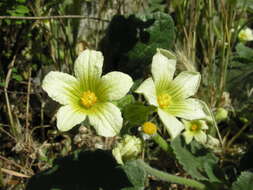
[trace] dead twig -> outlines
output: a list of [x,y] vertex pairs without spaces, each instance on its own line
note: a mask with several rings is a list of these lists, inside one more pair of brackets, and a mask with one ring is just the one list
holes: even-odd
[[16,56],[15,54],[9,66],[9,69],[5,80],[4,91],[5,97],[8,113],[9,120],[10,120],[12,134],[13,132],[15,135],[15,129],[13,117],[11,108],[9,100],[8,92],[7,91],[11,77],[12,71],[16,60]]
[[[7,93],[11,94],[15,94],[26,95],[27,93],[28,92],[23,92],[15,91],[7,90],[6,89]],[[4,90],[2,89],[0,89],[0,92],[4,92]],[[36,93],[32,93],[32,92],[29,94],[34,94]]]
[[6,173],[13,176],[24,178],[29,178],[31,177],[24,174],[11,170],[3,168],[0,168],[2,172]]
[[27,90],[27,94],[26,109],[26,142],[28,141],[29,137],[29,108],[30,102],[31,86],[31,70],[32,70],[30,67],[28,72],[29,74],[28,83]]
[[29,175],[34,175],[33,171],[18,164],[14,161],[13,160],[9,160],[9,159],[0,155],[0,159],[8,163],[9,164],[14,166],[22,170],[23,171],[25,171],[25,173],[29,173]]
[[2,126],[6,126],[10,127],[10,125],[5,125],[0,123],[0,130],[6,134],[15,141],[16,141],[15,137],[13,136],[8,132],[2,128]]
[[44,20],[61,19],[88,19],[100,21],[105,22],[110,22],[109,20],[93,17],[78,15],[58,15],[56,16],[33,16],[35,17],[31,16],[0,16],[0,20],[3,19],[21,20]]

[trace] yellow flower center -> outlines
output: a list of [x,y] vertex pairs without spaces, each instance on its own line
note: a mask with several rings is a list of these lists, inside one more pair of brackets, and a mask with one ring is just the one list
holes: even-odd
[[172,102],[172,99],[170,95],[166,93],[164,94],[162,94],[158,96],[158,103],[161,108],[165,108],[169,106]]
[[97,97],[94,92],[92,92],[88,90],[89,91],[85,91],[82,96],[81,99],[81,101],[83,105],[85,108],[89,108],[93,106],[97,101]]
[[142,127],[142,131],[147,134],[150,135],[152,135],[156,133],[157,129],[157,127],[154,123],[150,122],[145,122]]
[[245,32],[241,32],[239,35],[239,37],[242,41],[243,40],[247,39],[247,34]]
[[198,131],[200,127],[196,124],[192,124],[191,128],[189,129],[194,132]]

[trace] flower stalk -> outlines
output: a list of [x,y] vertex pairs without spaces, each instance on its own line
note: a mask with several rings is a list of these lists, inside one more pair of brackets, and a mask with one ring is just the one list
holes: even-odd
[[206,189],[206,186],[202,183],[192,179],[189,179],[173,175],[166,173],[162,171],[160,171],[151,167],[143,161],[141,160],[137,160],[137,162],[145,171],[151,175],[155,176],[160,179],[168,182],[181,184],[184,185],[196,188],[197,189],[202,190]]
[[173,150],[172,149],[169,145],[166,140],[164,140],[157,132],[157,134],[152,137],[152,138],[155,142],[156,143],[160,146],[160,148],[166,152],[167,152],[172,155],[173,154]]

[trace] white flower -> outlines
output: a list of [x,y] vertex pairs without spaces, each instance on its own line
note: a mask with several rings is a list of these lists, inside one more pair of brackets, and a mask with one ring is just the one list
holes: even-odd
[[142,148],[142,144],[141,139],[138,138],[134,136],[126,135],[125,135],[122,140],[118,143],[116,145],[114,149],[113,147],[112,153],[116,160],[119,164],[124,164],[124,162],[129,160],[134,159],[141,153]]
[[248,28],[244,28],[246,29],[241,30],[238,35],[239,40],[243,42],[249,41],[253,41],[253,33],[252,29]]
[[185,121],[184,119],[183,122],[185,126],[185,133],[184,131],[183,135],[185,138],[186,143],[189,144],[193,139],[193,138],[197,141],[203,144],[207,142],[207,136],[205,132],[203,131],[208,129],[208,126],[207,126],[205,121],[201,120]]
[[206,117],[205,113],[203,112],[201,103],[197,99],[189,98],[195,94],[199,86],[200,82],[200,74],[197,72],[190,72],[188,71],[182,72],[173,80],[174,73],[176,68],[176,59],[168,59],[164,54],[164,50],[160,51],[158,48],[158,52],[153,56],[152,65],[151,71],[153,76],[145,80],[136,91],[138,93],[143,94],[147,101],[152,105],[157,107],[158,114],[159,116],[172,138],[176,137],[183,129],[183,124],[175,117],[178,117],[190,120],[200,119]]
[[119,72],[111,72],[101,77],[103,62],[103,57],[101,52],[90,50],[85,50],[78,56],[74,66],[75,77],[65,73],[53,71],[46,75],[43,82],[42,87],[52,99],[63,105],[57,112],[57,126],[59,130],[64,131],[69,130],[86,119],[88,117],[90,124],[94,127],[98,134],[107,137],[114,136],[119,133],[122,126],[122,118],[120,110],[113,104],[109,101],[117,100],[126,95],[133,83],[131,77],[126,74]]

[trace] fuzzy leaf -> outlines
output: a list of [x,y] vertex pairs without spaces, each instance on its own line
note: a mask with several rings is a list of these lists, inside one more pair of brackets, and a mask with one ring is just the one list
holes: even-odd
[[241,43],[239,43],[236,47],[236,51],[239,56],[239,57],[247,59],[252,59],[253,57],[253,49],[250,48]]
[[234,182],[232,186],[232,190],[252,190],[253,184],[253,173],[251,172],[242,172],[240,176],[236,179],[238,180]]
[[125,96],[119,100],[118,101],[114,101],[115,105],[121,109],[125,108],[126,106],[134,102],[135,100],[133,95],[127,95]]
[[123,111],[123,115],[125,119],[129,121],[132,125],[140,125],[147,121],[148,120],[148,116],[154,112],[156,108],[153,106],[146,106],[141,103],[137,102],[132,104],[127,105]]
[[23,15],[27,13],[29,13],[29,9],[25,6],[23,5],[19,5],[17,6],[15,11],[20,14]]
[[156,12],[156,13],[143,16],[140,17],[140,19],[147,22],[153,20],[153,24],[149,27],[143,30],[146,34],[147,35],[144,43],[140,41],[135,45],[135,46],[129,53],[130,60],[147,63],[151,63],[152,56],[156,53],[156,49],[159,48],[168,49],[172,48],[175,36],[175,32],[173,19],[167,14],[160,12]]
[[215,155],[205,149],[199,144],[197,144],[194,140],[190,145],[186,145],[182,136],[178,136],[172,141],[171,145],[176,156],[176,157],[181,165],[183,166],[184,170],[188,173],[194,178],[201,180],[212,182],[221,182],[216,176],[214,172],[214,169],[215,171],[217,165],[218,159]]
[[123,166],[122,167],[126,174],[129,180],[134,186],[135,187],[130,187],[124,188],[121,190],[143,190],[145,185],[145,180],[146,182],[147,175],[145,171],[142,167],[140,167],[136,161],[129,161]]

